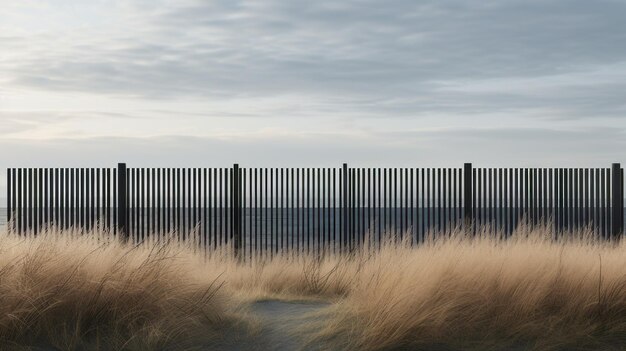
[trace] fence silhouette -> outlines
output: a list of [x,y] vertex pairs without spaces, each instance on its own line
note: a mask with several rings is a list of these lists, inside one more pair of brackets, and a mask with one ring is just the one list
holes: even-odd
[[8,168],[7,173],[7,217],[10,232],[36,234],[49,227],[87,231],[93,229],[109,230],[116,235],[137,242],[174,231],[183,240],[193,234],[205,248],[232,245],[236,251],[250,255],[292,250],[311,252],[351,250],[367,240],[376,244],[388,233],[417,245],[429,231],[445,234],[459,227],[474,229],[484,226],[508,235],[521,224],[534,225],[550,223],[556,234],[590,227],[601,238],[616,238],[622,235],[624,223],[623,169],[616,163],[610,168],[474,168],[469,162],[462,168],[350,168],[345,164],[340,168],[241,168],[236,164],[230,168],[128,168],[121,162],[117,168]]

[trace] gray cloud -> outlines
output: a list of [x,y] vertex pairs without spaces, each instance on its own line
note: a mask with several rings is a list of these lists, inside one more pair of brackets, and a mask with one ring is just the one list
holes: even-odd
[[26,132],[41,128],[47,125],[71,119],[72,117],[64,114],[45,112],[35,113],[31,112],[9,111],[0,111],[0,136],[4,136],[20,132]]
[[350,161],[355,166],[451,166],[457,163],[472,161],[479,163],[537,166],[551,166],[600,165],[615,161],[624,161],[622,151],[626,145],[626,128],[607,128],[599,127],[579,130],[537,128],[454,128],[423,131],[370,132],[358,134],[334,133],[304,133],[297,135],[280,135],[222,138],[180,136],[176,135],[140,138],[106,137],[70,139],[27,140],[6,138],[0,141],[0,148],[14,151],[0,155],[0,162],[11,167],[89,166],[94,167],[125,161],[142,167],[161,166],[227,166],[237,162],[244,166],[296,166],[327,167]]
[[[21,30],[10,30],[28,20],[28,8],[25,17],[11,18],[16,13],[0,7],[0,151],[1,166],[112,166],[121,160],[137,166],[228,166],[237,161],[243,166],[336,166],[348,161],[352,166],[454,166],[469,161],[486,166],[605,166],[615,161],[625,163],[626,125],[626,2],[572,0],[433,1],[390,0],[302,1],[270,0],[261,2],[181,0],[173,1],[106,1],[38,9]],[[51,8],[62,14],[39,24],[40,15],[53,17]],[[0,198],[5,184],[4,173],[0,173]]]
[[[115,31],[97,40],[79,37],[75,43],[45,51],[19,63],[12,62],[10,73],[14,84],[41,89],[75,91],[155,98],[195,97],[201,99],[220,99],[245,96],[268,96],[291,93],[328,99],[337,109],[384,117],[417,117],[434,112],[473,114],[498,111],[521,113],[529,109],[550,109],[546,118],[591,118],[597,116],[623,117],[626,51],[626,32],[622,14],[626,12],[626,3],[610,0],[591,3],[586,1],[507,1],[489,2],[446,1],[416,2],[407,0],[381,1],[273,1],[259,3],[186,1],[181,3],[165,2],[157,7],[149,3],[137,3],[124,31]],[[506,86],[522,79],[542,80],[570,76],[587,80],[588,86],[565,80],[555,89],[533,93],[533,84],[526,91]],[[499,79],[498,91],[452,91],[439,88],[448,83],[484,81]],[[616,79],[607,81],[593,75],[594,70],[607,66],[615,69]],[[342,96],[346,100],[331,100],[335,96]]]

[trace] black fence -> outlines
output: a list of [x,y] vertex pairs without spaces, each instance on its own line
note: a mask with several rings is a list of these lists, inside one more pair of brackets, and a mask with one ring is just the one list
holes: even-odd
[[460,227],[483,228],[508,235],[520,225],[553,225],[555,234],[589,228],[603,238],[615,238],[622,235],[624,221],[623,170],[618,163],[609,168],[473,168],[470,163],[461,168],[350,168],[345,164],[340,168],[240,168],[237,164],[230,168],[129,168],[120,163],[117,168],[11,168],[7,170],[8,192],[7,214],[10,232],[36,234],[49,227],[86,231],[94,229],[107,230],[136,242],[174,232],[183,240],[193,235],[206,248],[232,244],[236,251],[252,255],[290,250],[310,252],[350,250],[366,242],[379,244],[386,234],[418,244],[430,231],[442,235]]

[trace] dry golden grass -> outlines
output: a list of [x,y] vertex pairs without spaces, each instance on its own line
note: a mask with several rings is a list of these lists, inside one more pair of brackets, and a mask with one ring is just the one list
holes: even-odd
[[326,322],[316,337],[338,348],[350,350],[379,350],[400,349],[423,350],[491,350],[626,349],[626,244],[622,243],[597,242],[587,234],[570,236],[567,240],[553,241],[548,231],[539,228],[534,230],[520,230],[509,241],[496,240],[486,234],[470,239],[459,233],[447,240],[433,240],[416,249],[400,245],[388,245],[377,254],[359,253],[351,270],[356,278],[345,298],[333,308],[330,322]]
[[52,232],[35,237],[18,237],[4,234],[0,241],[0,349],[26,349],[33,346],[44,346],[64,350],[88,349],[115,350],[189,349],[216,341],[223,329],[237,322],[228,309],[230,302],[219,288],[222,282],[217,271],[204,269],[204,263],[183,247],[175,245],[149,245],[137,247],[122,244],[107,237],[106,233],[93,233],[83,236],[74,235],[70,232]]
[[350,255],[322,257],[279,255],[271,259],[240,262],[227,250],[207,255],[193,249],[198,245],[149,243],[134,246],[113,241],[104,233],[77,235],[56,232],[34,238],[18,238],[4,234],[0,241],[0,341],[4,345],[52,345],[62,350],[85,349],[192,349],[201,345],[209,347],[230,329],[249,327],[243,307],[251,301],[273,298],[287,300],[310,299],[334,302],[325,312],[321,325],[311,325],[315,344],[330,350],[382,350],[405,349],[485,350],[532,349],[626,349],[626,243],[596,242],[584,234],[571,240],[553,241],[548,231],[541,229],[530,231],[523,229],[504,242],[485,235],[468,238],[458,232],[450,238],[430,240],[418,247],[388,242],[379,250],[363,249]]

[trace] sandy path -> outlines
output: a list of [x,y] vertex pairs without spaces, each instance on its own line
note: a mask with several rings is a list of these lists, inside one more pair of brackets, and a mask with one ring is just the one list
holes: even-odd
[[258,318],[261,328],[260,332],[257,335],[249,337],[243,337],[234,333],[226,335],[224,344],[218,346],[219,350],[232,351],[257,350],[278,351],[306,350],[307,351],[320,350],[312,345],[305,347],[303,338],[298,336],[297,329],[319,317],[311,316],[311,314],[320,310],[329,305],[324,303],[298,302],[267,301],[263,301],[252,304],[250,309],[254,317]]

